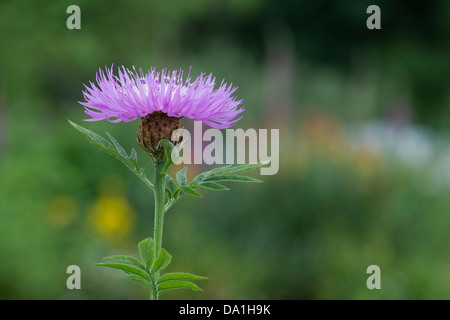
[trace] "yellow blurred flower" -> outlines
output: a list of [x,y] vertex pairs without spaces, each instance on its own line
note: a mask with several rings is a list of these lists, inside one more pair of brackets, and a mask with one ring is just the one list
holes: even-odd
[[124,192],[124,182],[116,177],[108,177],[103,180],[100,186],[100,194],[93,205],[89,212],[88,221],[95,233],[114,244],[119,244],[124,242],[131,232],[134,224],[135,213],[133,208],[126,198]]

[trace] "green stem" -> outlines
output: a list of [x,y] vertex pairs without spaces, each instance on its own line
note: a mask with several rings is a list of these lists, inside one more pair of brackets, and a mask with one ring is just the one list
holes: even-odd
[[154,230],[155,252],[155,259],[157,258],[160,252],[162,244],[163,224],[164,216],[165,194],[164,190],[165,186],[165,174],[161,173],[165,163],[157,163],[155,173],[155,190],[155,211]]
[[158,300],[158,294],[156,289],[156,285],[155,288],[154,286],[150,293],[150,300]]
[[[155,244],[154,259],[157,258],[161,250],[162,244],[163,228],[164,216],[165,194],[165,177],[166,173],[164,171],[165,161],[157,161],[155,164],[155,180],[154,184],[155,204],[154,227],[154,237]],[[158,300],[158,295],[156,290],[150,295],[153,300]],[[159,275],[155,275],[156,279],[157,279]]]

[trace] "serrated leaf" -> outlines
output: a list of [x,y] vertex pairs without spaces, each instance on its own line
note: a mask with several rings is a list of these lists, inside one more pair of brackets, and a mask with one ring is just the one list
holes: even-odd
[[189,273],[176,272],[174,273],[167,273],[163,275],[158,279],[157,283],[160,284],[167,281],[180,280],[204,280],[209,278],[201,276],[200,276]]
[[153,239],[151,238],[147,238],[141,241],[140,241],[138,245],[139,251],[141,258],[144,263],[146,271],[150,269],[148,268],[152,265],[154,257],[155,244]]
[[197,197],[203,197],[203,196],[195,191],[190,187],[184,187],[186,186],[180,188],[180,189],[187,194]]
[[116,255],[114,256],[104,257],[103,259],[105,260],[128,264],[133,265],[144,270],[146,269],[144,264],[140,261],[134,258],[129,256],[120,255]]
[[179,170],[176,174],[176,178],[178,183],[180,187],[186,186],[187,184],[187,179],[186,174],[188,167],[189,166],[185,166],[183,169]]
[[195,284],[191,282],[185,281],[167,281],[158,285],[158,292],[161,293],[168,291],[168,290],[181,289],[185,288],[190,289],[194,291],[203,291],[202,289]]
[[124,158],[128,159],[129,158],[128,155],[124,149],[114,137],[107,132],[105,132],[110,140],[112,141],[114,146],[119,154]]
[[206,181],[208,182],[203,182],[200,184],[196,186],[190,185],[191,188],[197,187],[201,187],[207,189],[215,191],[226,191],[230,189],[220,184],[214,182],[210,182]]
[[94,266],[100,266],[112,268],[121,270],[130,273],[137,275],[145,279],[150,281],[150,277],[146,272],[141,269],[131,266],[127,264],[119,263],[96,263],[98,264],[94,264]]
[[249,182],[262,182],[261,180],[246,176],[234,175],[222,175],[218,176],[214,176],[206,178],[205,181],[230,181]]
[[150,269],[151,274],[152,273],[155,273],[163,270],[170,264],[172,256],[171,258],[171,256],[166,250],[162,248],[158,256],[153,263]]

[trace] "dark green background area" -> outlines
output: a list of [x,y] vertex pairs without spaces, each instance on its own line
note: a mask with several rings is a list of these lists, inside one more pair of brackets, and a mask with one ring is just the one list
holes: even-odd
[[[153,198],[143,184],[116,160],[97,150],[67,123],[66,118],[102,134],[106,129],[128,149],[137,148],[135,137],[139,122],[112,124],[108,122],[84,123],[82,85],[94,80],[98,68],[108,67],[190,69],[193,78],[204,71],[239,87],[235,94],[247,108],[237,128],[280,129],[280,170],[276,176],[260,176],[264,184],[227,184],[232,190],[222,193],[204,192],[204,199],[185,198],[174,206],[166,216],[163,246],[174,256],[168,271],[192,272],[210,277],[200,285],[205,292],[176,291],[162,296],[168,299],[442,299],[450,298],[450,151],[449,147],[450,87],[450,1],[282,1],[254,0],[210,1],[206,0],[130,1],[0,1],[0,299],[147,299],[147,292],[116,271],[93,267],[103,256],[115,254],[137,255],[136,242],[152,234]],[[82,269],[82,290],[71,291],[66,288],[66,267],[75,263]],[[381,30],[366,29],[366,8],[373,3],[381,8]],[[374,264],[381,267],[382,290],[367,290],[367,266]],[[81,30],[68,30],[66,8],[74,3],[81,8]],[[189,166],[189,178],[208,167]],[[121,226],[106,231],[109,217]],[[137,150],[144,166],[151,166],[143,151]],[[101,224],[95,214],[103,216]]]

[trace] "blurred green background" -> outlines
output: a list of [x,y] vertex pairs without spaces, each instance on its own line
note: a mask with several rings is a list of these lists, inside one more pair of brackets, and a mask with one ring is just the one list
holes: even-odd
[[[138,122],[113,124],[107,122],[85,123],[83,109],[77,102],[82,100],[83,83],[93,80],[98,69],[110,65],[143,68],[190,69],[193,76],[205,71],[238,86],[237,97],[244,100],[245,114],[237,128],[280,128],[280,170],[276,176],[262,176],[264,184],[227,184],[232,190],[224,193],[203,192],[204,199],[183,198],[166,215],[163,246],[174,256],[168,271],[192,272],[210,277],[199,285],[206,291],[199,293],[182,290],[162,295],[163,299],[450,299],[450,151],[449,147],[450,83],[450,2],[446,0],[422,1],[347,1],[333,0],[299,1],[240,0],[224,1],[191,0],[143,1],[0,1],[0,299],[147,299],[147,290],[115,271],[91,266],[105,256],[115,254],[137,255],[136,242],[152,234],[153,198],[142,183],[118,161],[99,151],[69,125],[66,118],[102,134],[106,129],[130,150],[135,144]],[[366,8],[373,3],[381,7],[382,30],[366,29]],[[73,264],[80,266],[82,291],[66,289],[66,267]],[[81,8],[81,30],[66,29],[67,7],[74,3]],[[374,264],[381,267],[381,290],[366,289],[367,267]],[[139,149],[140,161],[151,163]],[[190,176],[203,168],[190,166]]]

